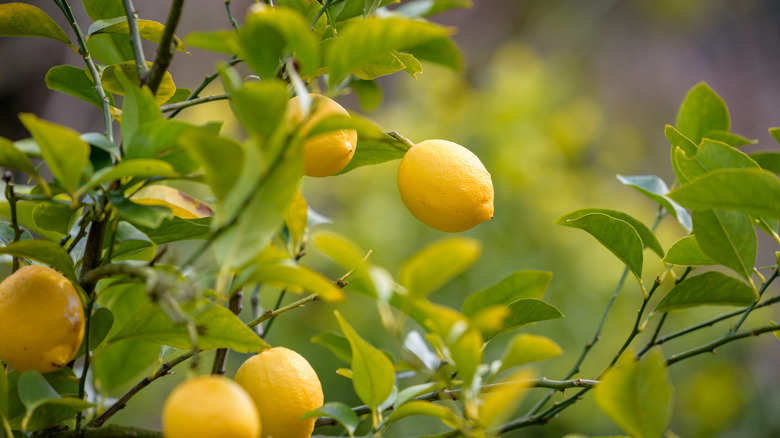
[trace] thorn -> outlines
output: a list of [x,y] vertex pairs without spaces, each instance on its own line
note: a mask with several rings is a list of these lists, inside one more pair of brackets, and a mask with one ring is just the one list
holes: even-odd
[[13,174],[11,171],[7,170],[5,171],[4,172],[2,178],[4,182],[9,183],[11,183],[13,180]]

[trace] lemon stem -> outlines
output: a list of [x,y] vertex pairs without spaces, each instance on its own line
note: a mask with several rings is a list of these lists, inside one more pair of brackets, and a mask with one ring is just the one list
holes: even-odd
[[387,132],[386,134],[395,139],[407,147],[407,149],[411,149],[414,145],[411,141],[399,133],[395,131],[391,131],[393,132]]

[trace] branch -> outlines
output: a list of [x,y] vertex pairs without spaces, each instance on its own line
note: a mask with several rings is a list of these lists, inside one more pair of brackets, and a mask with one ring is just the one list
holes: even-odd
[[123,5],[126,13],[130,37],[130,41],[134,51],[136,68],[140,79],[149,74],[149,70],[145,58],[141,41],[140,34],[138,27],[136,12],[131,0],[123,0]]
[[[219,71],[218,71],[206,77],[203,81],[191,94],[184,102],[196,99],[205,88],[219,76]],[[227,66],[233,66],[241,62],[234,54],[227,62]],[[184,108],[180,108],[175,110],[172,114],[168,116],[169,119],[174,117]]]
[[715,348],[734,341],[748,337],[757,336],[764,333],[776,331],[780,331],[780,325],[770,325],[751,330],[735,333],[730,333],[706,344],[679,354],[670,356],[666,362],[667,366],[700,354],[710,352],[715,354]]
[[[579,387],[584,388],[591,388],[600,382],[596,380],[577,379],[571,380],[552,380],[542,377],[525,382],[529,388],[548,388],[563,392],[567,389]],[[457,400],[461,390],[456,390],[434,391],[415,397],[411,401]],[[319,417],[315,423],[315,427],[320,427],[338,424],[335,419],[327,417]],[[362,415],[371,413],[371,408],[366,405],[351,408],[356,415]],[[494,388],[509,384],[515,385],[518,382],[507,382],[482,386],[481,389],[485,389]],[[389,406],[386,411],[393,410],[395,406]]]
[[226,92],[225,94],[213,95],[208,96],[200,98],[194,98],[171,104],[163,105],[159,108],[162,112],[179,111],[185,108],[209,102],[229,99],[229,96]]
[[252,328],[260,324],[265,321],[275,317],[281,314],[294,309],[305,306],[307,303],[320,300],[319,294],[312,294],[286,306],[273,310],[266,311],[260,316],[247,324],[248,327]]
[[[13,179],[13,173],[10,171],[5,171],[2,178],[5,183],[5,196],[10,208],[11,218],[11,226],[14,232],[14,236],[12,242],[18,242],[23,233],[23,232],[18,223],[16,204],[17,199],[14,192]],[[12,261],[12,272],[16,272],[20,266],[20,260],[18,256],[13,256]]]
[[[219,348],[216,352],[212,368],[211,374],[224,375],[226,371],[225,369],[228,353],[228,348]],[[234,314],[238,316],[242,309],[242,304],[243,294],[241,290],[238,290],[231,298],[229,302],[229,310]]]
[[143,84],[148,85],[153,94],[156,94],[160,84],[172,60],[175,50],[173,43],[174,34],[179,22],[183,8],[184,0],[173,0],[169,14],[165,25],[165,29],[160,41],[154,62],[151,69],[146,77],[141,78]]
[[110,142],[114,142],[109,99],[106,95],[102,85],[101,77],[95,65],[87,48],[84,35],[76,22],[71,9],[66,0],[54,0],[65,16],[75,33],[78,42],[79,52],[88,68],[95,84],[95,90],[102,104],[105,129],[106,136]]

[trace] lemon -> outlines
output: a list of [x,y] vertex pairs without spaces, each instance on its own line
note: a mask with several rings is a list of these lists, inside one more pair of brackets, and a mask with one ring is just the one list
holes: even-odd
[[202,376],[187,381],[176,387],[166,400],[162,413],[162,421],[163,433],[166,438],[256,438],[260,435],[261,424],[252,399],[239,385],[229,379],[219,376]]
[[322,406],[324,399],[320,381],[316,373],[304,357],[293,351],[283,347],[275,347],[266,350],[250,358],[241,365],[236,374],[235,381],[245,389],[255,402],[263,425],[261,438],[310,438],[316,418],[300,420],[302,414]]
[[12,367],[20,372],[35,370],[41,373],[56,371],[66,365],[78,350],[84,337],[85,321],[82,303],[76,290],[68,279],[53,269],[43,266],[27,266],[18,270],[0,283],[0,358]]
[[[355,152],[357,141],[357,131],[348,129],[344,129],[318,134],[306,139],[302,146],[305,175],[315,177],[324,177],[332,175],[340,171],[349,163]],[[339,104],[326,96],[310,94],[312,100],[309,117],[304,120],[304,116],[298,96],[292,98],[289,102],[287,110],[287,120],[294,125],[300,125],[300,134],[305,137],[312,128],[325,118],[332,115],[342,115],[349,116],[348,112]]]
[[476,225],[493,217],[494,192],[491,176],[476,155],[458,144],[444,140],[426,140],[415,145],[406,152],[399,167],[397,181],[401,197],[408,210],[418,219],[432,228],[447,232],[458,232],[468,230]]

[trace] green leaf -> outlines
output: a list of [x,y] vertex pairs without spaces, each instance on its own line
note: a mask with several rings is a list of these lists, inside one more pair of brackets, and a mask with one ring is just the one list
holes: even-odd
[[405,19],[397,17],[389,18],[381,18],[372,17],[353,23],[340,32],[338,38],[328,46],[326,57],[329,61],[329,83],[333,86],[341,82],[350,72],[377,57],[388,54],[392,51],[407,52],[421,59],[412,49],[437,39],[446,38],[449,33],[447,29],[432,23]]
[[[92,23],[89,28],[87,37],[88,39],[94,35],[101,34],[116,34],[129,35],[129,27],[126,16],[123,16],[110,19],[99,20]],[[140,38],[159,44],[166,27],[161,23],[150,20],[138,19],[136,21]],[[178,37],[174,35],[173,43],[175,44],[177,50],[181,52],[187,53],[186,49],[182,41]]]
[[392,74],[406,68],[405,64],[401,61],[391,52],[386,52],[370,58],[358,66],[352,69],[352,74],[363,80],[372,80],[379,77]]
[[116,76],[116,80],[122,85],[123,89],[122,93],[125,97],[123,100],[122,127],[122,142],[130,145],[133,141],[133,136],[140,126],[146,123],[164,119],[160,111],[153,95],[148,87],[140,88],[129,80],[121,73]]
[[386,423],[390,424],[398,421],[404,418],[412,416],[424,416],[438,418],[447,425],[452,425],[457,424],[458,418],[452,411],[445,406],[434,404],[428,401],[421,401],[411,401],[402,405],[394,410],[388,418]]
[[682,173],[688,182],[704,174],[717,169],[734,168],[758,168],[758,164],[747,155],[742,152],[723,143],[707,139],[704,139],[700,145],[697,154],[693,156],[682,156],[678,150],[677,163]]
[[751,287],[741,281],[716,271],[712,271],[696,276],[687,278],[675,286],[661,301],[653,312],[658,313],[705,305],[749,306],[755,299],[755,292]]
[[[365,15],[366,9],[365,4],[366,6],[365,0],[348,0],[350,1],[339,2],[331,8],[333,16],[336,17],[340,21],[355,17],[361,15]],[[381,0],[377,3],[382,6],[393,3],[398,3],[400,0]]]
[[344,169],[337,173],[338,176],[363,166],[373,165],[402,158],[409,147],[387,134],[383,134],[378,138],[363,138],[359,135],[355,153],[353,157]]
[[[236,224],[225,231],[214,241],[214,247],[220,260],[228,266],[241,267],[266,248],[283,224],[287,207],[294,199],[298,192],[299,181],[302,177],[302,162],[300,147],[289,147],[285,151],[286,156],[259,181],[243,186],[241,182],[235,184],[243,190],[232,190],[225,203],[234,202],[225,207],[226,213],[222,214],[218,203],[214,222],[212,226],[217,229],[234,214],[240,214]],[[252,159],[253,155],[247,153],[246,164],[242,173],[249,173],[248,178],[257,178],[257,171],[251,168],[257,164]],[[245,150],[254,154],[260,153],[251,145]]]
[[758,140],[752,140],[737,134],[726,131],[712,130],[707,133],[706,137],[712,140],[718,141],[726,144],[732,147],[738,147],[751,144],[756,144]]
[[469,295],[465,300],[462,307],[463,314],[470,317],[474,316],[480,311],[492,306],[501,305],[507,306],[520,299],[528,298],[541,299],[545,293],[552,278],[553,273],[533,270],[523,270],[514,272],[491,287],[477,291]]
[[641,284],[641,280],[643,261],[643,242],[635,228],[625,221],[602,213],[593,213],[567,220],[571,226],[583,229],[594,237],[606,248],[619,258],[630,270]]
[[75,49],[65,33],[45,12],[35,6],[23,3],[9,3],[0,5],[0,36],[39,37],[44,37],[60,41]]
[[296,293],[300,293],[304,291],[318,294],[324,301],[343,301],[344,295],[340,288],[320,273],[302,265],[295,265],[278,263],[258,267],[252,273],[250,277],[251,282],[259,284],[267,284]]
[[109,192],[109,200],[119,214],[121,218],[139,227],[150,228],[156,228],[167,218],[172,217],[173,213],[170,208],[159,205],[145,205],[137,204],[124,197],[121,192],[113,190]]
[[644,224],[626,213],[612,210],[592,208],[585,208],[570,213],[556,220],[556,224],[567,226],[580,227],[571,223],[572,219],[577,219],[590,214],[600,214],[608,216],[613,219],[617,219],[626,222],[635,230],[641,239],[642,243],[662,258],[664,255],[664,251],[662,247],[653,232]]
[[50,241],[36,239],[38,240],[25,240],[11,243],[4,247],[0,248],[0,254],[8,254],[33,260],[46,264],[58,270],[67,276],[72,282],[76,283],[76,277],[72,261],[69,255],[62,247],[55,243]]
[[221,53],[225,54],[232,55],[238,52],[238,45],[236,32],[232,30],[217,30],[219,31],[197,32],[192,32],[185,37],[186,44],[192,47]]
[[318,66],[316,43],[314,36],[309,30],[309,25],[301,14],[296,11],[286,8],[271,8],[257,3],[247,15],[245,23],[238,33],[238,41],[241,58],[263,79],[270,79],[275,76],[283,56],[289,51],[293,53],[301,68],[301,73],[305,74],[315,70]]
[[[114,248],[112,254],[112,260],[124,260],[137,259],[135,257],[155,247],[151,239],[142,232],[127,222],[122,221],[118,224],[114,240]],[[109,243],[107,240],[104,245],[108,247]]]
[[[34,412],[27,425],[28,432],[50,427],[73,416],[77,413],[67,406],[49,405],[45,404]],[[6,412],[11,428],[19,430],[27,411],[20,398],[18,385],[21,374],[15,371],[8,374],[8,408]],[[44,375],[46,380],[60,396],[76,396],[78,392],[78,379],[70,368],[63,369]]]
[[86,74],[84,70],[70,65],[58,65],[50,69],[45,76],[45,81],[46,85],[49,89],[59,91],[78,98],[99,108],[102,108],[102,102],[95,90],[95,85]]
[[[229,348],[240,353],[257,352],[270,347],[238,318],[238,317],[225,307],[211,305],[194,315],[194,321],[205,329],[198,337],[198,348],[208,350],[220,348]],[[109,342],[113,343],[125,339],[138,339],[165,345],[180,349],[189,349],[193,347],[186,329],[184,325],[174,323],[162,309],[155,303],[150,303],[143,306]]]
[[376,110],[381,105],[383,98],[383,93],[381,87],[374,81],[365,81],[357,79],[350,82],[350,86],[358,99],[363,110],[368,112]]
[[412,55],[408,53],[396,52],[393,52],[393,54],[397,59],[403,63],[406,72],[410,74],[413,78],[417,79],[417,75],[423,72],[422,66],[419,60]]
[[[116,34],[103,34],[101,35],[95,35],[87,41],[88,48],[92,56],[106,64],[113,64],[134,59],[134,55],[132,47],[130,43],[129,36]],[[127,16],[122,3],[120,0],[82,0],[85,10],[92,21],[98,21],[102,19],[108,19]]]
[[351,363],[352,359],[352,355],[349,342],[346,338],[333,332],[328,331],[326,332],[322,332],[314,336],[311,340],[311,342],[322,345],[332,352],[333,354],[344,362]]
[[411,296],[425,296],[437,289],[464,271],[478,259],[481,251],[481,243],[473,239],[461,237],[452,237],[439,240],[429,245],[406,260],[399,271],[399,283],[404,286]]
[[562,318],[563,314],[555,307],[541,300],[529,298],[526,298],[515,301],[507,306],[507,316],[503,322],[503,328],[499,330],[484,330],[485,338],[489,340],[500,334],[507,333],[526,325],[547,320]]
[[38,175],[37,171],[30,160],[25,153],[18,149],[13,142],[4,138],[0,137],[0,166],[11,169],[17,170],[26,173],[34,178],[40,184],[43,191],[46,196],[51,196],[51,189],[46,181]]
[[693,211],[693,217],[694,233],[701,249],[706,255],[721,264],[732,269],[750,282],[755,263],[757,248],[757,238],[751,217],[739,212],[719,210],[710,210],[708,211]]
[[56,232],[63,235],[68,234],[69,228],[70,218],[73,212],[70,206],[64,203],[53,201],[44,201],[36,204],[32,211],[32,216],[33,220],[37,226],[44,230]]
[[701,249],[696,239],[695,235],[691,234],[680,239],[673,244],[662,261],[665,263],[683,266],[698,266],[719,264],[717,262],[705,254]]
[[515,336],[510,342],[506,348],[501,360],[501,365],[496,375],[511,368],[533,362],[541,361],[556,357],[562,354],[563,352],[559,345],[547,337],[523,333]]
[[[448,37],[437,38],[406,50],[408,54],[421,61],[425,61],[432,62],[456,71],[461,69],[462,65],[461,55],[456,45],[452,39]],[[420,72],[423,70],[420,67]]]
[[697,144],[712,131],[729,131],[730,127],[729,114],[725,103],[722,98],[718,95],[705,83],[701,82],[688,91],[683,102],[680,107],[677,115],[676,126],[678,131]]
[[40,119],[29,113],[23,113],[18,116],[23,124],[31,134],[40,148],[44,160],[54,176],[68,191],[71,195],[75,192],[81,178],[82,173],[89,160],[89,147],[79,136],[77,132],[69,128]]
[[689,213],[677,203],[665,196],[670,192],[665,182],[657,176],[629,176],[617,175],[617,179],[622,183],[635,189],[665,208],[667,212],[674,216],[685,229],[690,232],[692,229],[692,223]]
[[95,172],[91,178],[76,192],[77,198],[89,190],[98,187],[99,185],[124,178],[133,177],[143,179],[154,177],[174,178],[178,175],[170,164],[161,160],[149,159],[135,159],[123,161],[110,168],[105,168]]
[[717,209],[738,211],[759,217],[774,218],[780,218],[780,179],[772,173],[759,169],[745,168],[747,169],[721,169],[713,171],[672,191],[668,196],[681,205],[692,210],[706,210]]
[[694,156],[697,152],[698,146],[685,136],[670,125],[665,125],[665,135],[671,144],[671,158],[673,169],[678,181],[685,184],[688,180],[682,172],[678,163],[680,159]]
[[218,200],[224,199],[237,180],[244,156],[243,149],[240,145],[231,139],[225,138],[204,129],[192,129],[179,137],[179,143],[195,162],[204,168],[205,175],[207,183]]
[[[126,61],[107,66],[102,72],[101,76],[103,88],[112,93],[125,96],[128,90],[123,82],[124,77],[131,84],[133,89],[139,90],[141,84],[136,66],[134,61]],[[153,98],[157,106],[164,104],[175,94],[176,86],[170,73],[166,71],[164,74],[157,91]],[[151,63],[147,62],[147,66],[151,67]],[[121,75],[123,79],[119,79]],[[125,117],[123,112],[123,118]]]
[[315,246],[342,267],[348,271],[354,271],[353,278],[361,277],[370,279],[367,264],[364,260],[365,253],[357,247],[354,243],[342,236],[333,232],[319,231],[311,239]]
[[[96,349],[106,337],[110,331],[114,321],[114,317],[110,310],[104,307],[97,307],[93,313],[90,320],[89,343],[89,350],[92,351]],[[85,354],[86,340],[86,336],[78,351],[74,357],[78,358]]]
[[288,94],[285,86],[281,81],[275,80],[258,82],[247,82],[240,88],[231,93],[231,99],[236,114],[247,132],[257,135],[265,143],[269,141],[283,123],[285,113],[288,100]]
[[760,151],[749,154],[750,158],[754,160],[760,167],[768,171],[772,172],[776,174],[780,174],[780,152],[772,151]]
[[67,406],[77,412],[96,406],[84,400],[76,398],[63,398],[46,380],[38,371],[27,371],[20,376],[18,383],[18,389],[20,398],[26,409],[26,413],[20,427],[25,431],[36,410],[46,405]]
[[356,393],[362,402],[374,410],[389,397],[395,386],[395,370],[393,364],[387,356],[364,340],[336,310],[335,313],[342,331],[348,340],[351,348],[352,354],[351,368],[352,372],[352,382]]
[[452,9],[463,8],[470,8],[474,5],[471,0],[415,0],[410,2],[406,2],[394,10],[394,12],[413,18],[423,18],[442,13]]
[[[184,135],[196,136],[201,135],[210,139],[215,139],[219,131],[219,126],[210,124],[200,126],[175,120],[165,120],[158,118],[157,120],[146,122],[140,125],[130,140],[124,143],[125,154],[123,158],[127,160],[141,158],[156,158],[171,164],[178,173],[184,174],[193,173],[200,165],[182,148],[181,139]],[[213,140],[218,142],[222,140]]]
[[302,420],[320,416],[334,419],[345,428],[350,437],[354,437],[354,433],[360,423],[360,419],[351,408],[351,407],[341,402],[328,402],[321,407],[303,414],[300,419]]
[[152,228],[137,226],[137,228],[147,236],[156,244],[161,244],[178,241],[192,239],[204,239],[209,235],[211,227],[211,217],[191,219],[184,219],[176,217],[164,218],[159,226]]
[[673,390],[670,382],[662,353],[657,350],[651,353],[641,362],[635,361],[633,352],[629,349],[621,357],[616,366],[605,373],[600,384],[595,387],[594,396],[597,405],[616,425],[634,438],[657,438],[662,437],[671,417]]

